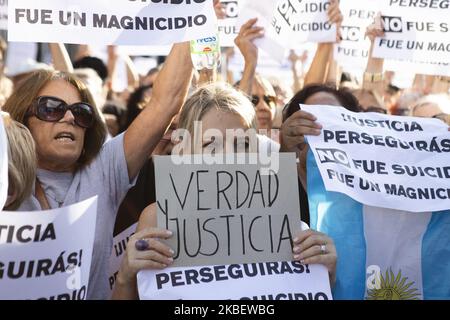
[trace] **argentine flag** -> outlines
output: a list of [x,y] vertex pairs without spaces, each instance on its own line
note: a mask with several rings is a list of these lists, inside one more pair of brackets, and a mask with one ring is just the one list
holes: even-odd
[[450,299],[450,211],[414,213],[365,205],[354,200],[345,194],[326,190],[314,157],[310,149],[307,160],[307,190],[310,210],[311,228],[327,234],[334,240],[338,253],[337,279],[333,292],[334,299],[373,299],[377,300],[442,299]]
[[309,150],[307,158],[307,190],[309,202],[311,227],[330,236],[335,242],[338,256],[337,273],[337,282],[334,288],[334,299],[408,300],[413,299],[450,299],[450,135],[447,124],[435,119],[391,116],[373,113],[353,113],[341,107],[331,106],[308,106],[302,105],[302,109],[315,115],[324,128],[320,136],[308,136]]

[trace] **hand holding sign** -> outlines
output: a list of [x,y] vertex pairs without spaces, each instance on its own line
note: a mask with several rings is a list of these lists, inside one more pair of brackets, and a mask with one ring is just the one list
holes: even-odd
[[260,38],[264,37],[264,28],[255,26],[257,22],[257,17],[248,21],[242,26],[238,35],[235,40],[235,44],[239,49],[243,56],[246,63],[253,63],[256,65],[258,58],[258,47],[254,44],[254,40]]
[[336,0],[331,0],[327,12],[329,18],[329,22],[332,24],[336,24],[336,31],[337,29],[336,38],[336,42],[340,42],[342,40],[341,31],[341,25],[343,20],[343,16],[340,10],[339,6],[339,2]]
[[[123,258],[118,277],[119,279],[118,283],[128,284],[134,282],[137,273],[142,270],[161,269],[165,268],[173,263],[173,250],[159,241],[159,239],[169,239],[172,235],[171,231],[154,228],[147,228],[136,233],[131,237],[128,243],[125,257]],[[141,243],[146,243],[146,247],[142,247]],[[154,212],[155,212],[155,208],[148,207]]]
[[369,38],[372,44],[373,43],[376,37],[382,37],[384,36],[384,32],[383,25],[380,11],[374,19],[374,22],[370,25],[368,26],[366,31],[365,36]]
[[220,0],[214,0],[214,8],[216,16],[219,19],[225,19],[226,17],[226,12]]
[[322,126],[316,122],[317,118],[311,114],[307,112],[299,110],[295,113],[284,122],[281,128],[281,151],[286,152],[295,152],[297,148],[301,150],[306,146],[305,142],[304,135],[320,135],[321,130]]
[[332,239],[323,233],[309,229],[311,230],[301,231],[294,240],[294,259],[301,262],[303,264],[321,264],[327,267],[330,277],[330,282],[333,284],[336,280],[336,273],[337,255],[336,248]]
[[330,5],[327,11],[328,16],[329,18],[329,22],[333,24],[337,24],[337,25],[341,24],[343,20],[343,16],[340,10],[339,6],[339,2],[336,0],[330,0]]

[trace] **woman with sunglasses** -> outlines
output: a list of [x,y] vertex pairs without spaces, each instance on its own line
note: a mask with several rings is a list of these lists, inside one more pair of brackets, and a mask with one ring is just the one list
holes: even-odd
[[106,128],[86,86],[70,74],[51,71],[39,71],[31,75],[16,91],[5,104],[4,110],[10,113],[13,119],[26,125],[30,130],[36,145],[38,168],[36,180],[32,196],[25,201],[19,209],[29,211],[60,207],[79,202],[98,195],[98,211],[88,294],[87,299],[109,299],[108,269],[113,237],[113,229],[118,207],[128,190],[132,186],[137,175],[168,127],[172,119],[179,111],[186,97],[192,74],[192,67],[188,42],[174,46],[154,86],[152,99],[131,125],[127,131],[104,144],[106,133]]

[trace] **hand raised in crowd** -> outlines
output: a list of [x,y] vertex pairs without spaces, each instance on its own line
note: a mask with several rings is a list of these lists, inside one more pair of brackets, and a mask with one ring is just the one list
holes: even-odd
[[384,35],[384,31],[381,17],[381,13],[378,13],[375,17],[373,23],[368,26],[366,30],[365,37],[369,38],[369,40],[373,43],[376,37],[383,37]]
[[300,56],[296,54],[295,50],[291,49],[289,54],[288,59],[294,67],[294,64],[295,66],[297,62],[300,61]]
[[127,245],[126,252],[121,265],[118,277],[118,281],[125,283],[133,283],[136,279],[137,273],[142,270],[163,269],[167,267],[173,263],[173,257],[174,253],[171,248],[159,241],[159,239],[169,239],[172,235],[171,231],[154,228],[148,228],[134,234],[130,239]]
[[322,126],[316,122],[317,118],[313,115],[305,111],[299,110],[290,117],[282,124],[281,129],[281,152],[295,152],[297,147],[301,151],[305,146],[305,142],[304,135],[320,135]]
[[300,232],[294,240],[294,249],[293,247],[294,260],[301,262],[303,264],[321,264],[328,268],[330,279],[330,283],[334,284],[336,280],[337,250],[332,239],[323,233],[309,229],[305,231]]
[[257,64],[258,56],[258,48],[253,41],[264,36],[264,28],[255,26],[257,22],[257,17],[248,21],[242,26],[238,35],[235,39],[235,44],[239,49],[243,56],[246,64],[251,63]]
[[217,19],[225,19],[226,17],[226,13],[222,3],[221,4],[220,0],[214,0],[214,8]]
[[341,25],[343,20],[343,16],[340,10],[339,5],[339,1],[337,0],[330,0],[330,4],[327,10],[328,18],[329,16],[329,22],[332,24],[336,24],[337,35],[336,36],[336,42],[340,42],[342,40],[341,31]]

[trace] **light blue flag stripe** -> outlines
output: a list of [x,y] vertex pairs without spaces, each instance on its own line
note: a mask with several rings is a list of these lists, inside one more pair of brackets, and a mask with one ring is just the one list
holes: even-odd
[[422,271],[424,299],[450,299],[450,210],[433,213],[432,217],[422,242]]
[[[313,154],[309,150],[307,160],[307,181],[310,215],[311,228],[319,231],[325,233],[332,238],[335,243],[338,255],[337,272],[337,280],[333,290],[333,299],[364,299],[365,293],[366,269],[366,246],[365,242],[362,204],[355,201],[343,194],[335,192],[327,192],[314,158]],[[327,206],[326,203],[331,203],[331,206]],[[319,209],[318,203],[322,204]]]
[[[319,171],[313,155],[310,150],[307,160],[308,187],[311,227],[327,234],[335,241],[338,255],[337,280],[333,293],[334,299],[364,299],[365,291],[366,272],[365,267],[366,263],[366,243],[365,243],[362,205],[344,194],[326,191]],[[422,267],[423,293],[424,299],[450,299],[450,210],[440,212],[434,212],[422,241]]]

